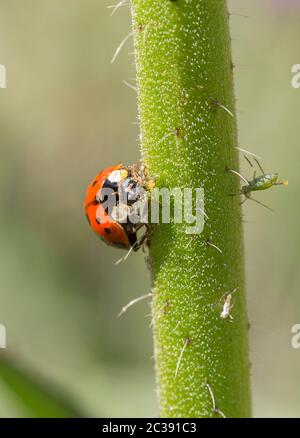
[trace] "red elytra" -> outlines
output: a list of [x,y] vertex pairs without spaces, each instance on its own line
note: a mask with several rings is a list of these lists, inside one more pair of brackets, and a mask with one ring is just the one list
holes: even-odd
[[108,167],[98,173],[89,186],[87,190],[84,206],[87,218],[90,225],[96,234],[109,245],[111,245],[122,248],[128,249],[136,243],[136,233],[128,233],[121,224],[111,218],[103,207],[97,195],[100,191],[112,172],[124,168],[124,166],[120,163],[114,166]]

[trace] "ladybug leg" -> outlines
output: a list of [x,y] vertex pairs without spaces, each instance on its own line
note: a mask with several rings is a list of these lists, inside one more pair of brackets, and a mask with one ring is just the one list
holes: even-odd
[[147,227],[145,231],[137,242],[133,249],[135,252],[139,250],[141,248],[143,248],[144,251],[146,245],[149,245],[149,239],[151,232],[151,227],[149,224],[145,223],[138,225],[137,230],[143,227],[143,226]]
[[146,230],[145,232],[141,237],[137,243],[133,248],[133,249],[135,252],[139,250],[141,248],[145,249],[144,248],[144,247],[147,243],[148,239],[148,235]]

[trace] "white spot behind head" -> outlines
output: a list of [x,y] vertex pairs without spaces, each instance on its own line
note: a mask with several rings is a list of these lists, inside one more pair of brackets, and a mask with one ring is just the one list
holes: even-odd
[[112,172],[111,172],[109,176],[108,175],[108,180],[113,183],[118,183],[122,180],[121,176],[121,172],[120,170],[116,170]]

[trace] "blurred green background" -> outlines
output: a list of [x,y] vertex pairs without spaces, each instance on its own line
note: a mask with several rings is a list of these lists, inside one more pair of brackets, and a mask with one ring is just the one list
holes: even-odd
[[[132,41],[128,42],[113,65],[109,63],[117,46],[130,29],[129,7],[123,7],[110,18],[112,0],[0,0],[0,61],[7,69],[7,89],[0,89],[1,173],[0,321],[7,329],[7,349],[0,351],[13,364],[31,374],[26,384],[20,375],[4,362],[0,367],[0,416],[56,415],[51,406],[39,411],[44,394],[33,394],[36,379],[53,392],[53,400],[66,401],[83,415],[105,417],[158,416],[153,365],[149,305],[142,302],[118,320],[117,313],[130,299],[149,292],[149,276],[141,254],[132,255],[125,263],[114,266],[122,252],[107,247],[96,238],[87,225],[82,205],[87,185],[100,168],[120,162],[133,163],[139,159],[136,93],[124,85],[122,79],[134,84]],[[300,6],[297,2],[230,0],[230,12],[249,16],[232,15],[231,19],[240,145],[259,154],[266,170],[277,171],[290,182],[289,188],[279,187],[260,195],[259,199],[276,209],[275,215],[250,201],[245,206],[246,260],[250,320],[253,400],[255,416],[300,416],[300,351],[291,349],[291,325],[300,323],[299,212],[297,189],[300,181],[299,116],[300,91],[291,87],[291,66],[300,62]],[[243,164],[243,172],[251,176],[250,168]]]

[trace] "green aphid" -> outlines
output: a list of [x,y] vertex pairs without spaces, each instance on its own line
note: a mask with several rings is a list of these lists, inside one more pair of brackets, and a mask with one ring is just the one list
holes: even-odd
[[[246,185],[243,185],[240,192],[246,197],[241,203],[242,205],[248,198],[262,205],[272,211],[274,211],[270,207],[251,197],[251,193],[257,191],[269,189],[273,186],[278,185],[283,185],[287,186],[289,181],[283,180],[278,180],[278,174],[274,173],[266,174],[262,168],[262,167],[256,158],[254,159],[262,173],[260,176],[256,176],[256,170],[254,170],[253,178],[252,180],[248,180],[235,170],[229,169],[229,171],[240,177],[240,179],[246,183]],[[254,167],[250,160],[245,156],[244,156],[252,168]]]

